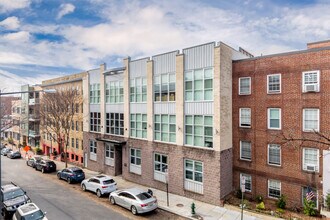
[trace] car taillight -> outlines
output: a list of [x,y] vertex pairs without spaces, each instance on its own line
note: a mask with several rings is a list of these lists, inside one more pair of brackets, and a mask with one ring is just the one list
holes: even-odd
[[141,207],[145,207],[149,204],[141,204]]
[[102,186],[102,188],[107,188],[107,186]]
[[69,176],[74,176],[74,174],[69,174]]

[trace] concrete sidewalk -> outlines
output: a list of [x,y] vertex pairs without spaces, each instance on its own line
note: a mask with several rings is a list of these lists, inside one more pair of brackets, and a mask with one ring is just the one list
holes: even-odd
[[[241,220],[241,210],[237,207],[230,205],[226,205],[223,207],[213,205],[188,198],[170,193],[169,194],[169,206],[167,206],[167,196],[166,192],[156,189],[148,187],[135,183],[124,180],[121,176],[115,176],[114,179],[117,183],[119,189],[121,189],[133,187],[137,187],[146,190],[150,188],[153,192],[158,201],[158,206],[162,209],[175,214],[179,215],[188,219],[213,220]],[[275,219],[279,219],[274,217],[250,212],[244,211],[244,220],[260,220],[264,219],[268,220]],[[86,178],[89,178],[96,175],[100,174],[100,173],[83,168]],[[58,170],[65,168],[65,163],[60,161],[55,161]],[[193,217],[191,213],[191,205],[194,201],[195,205],[195,209],[196,215]],[[35,154],[31,151],[29,151],[27,156],[32,156]],[[24,158],[26,152],[22,153],[22,157]],[[75,166],[68,163],[68,167]]]

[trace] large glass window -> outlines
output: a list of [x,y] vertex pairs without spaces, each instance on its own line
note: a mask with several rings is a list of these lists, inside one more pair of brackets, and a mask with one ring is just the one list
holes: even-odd
[[249,108],[240,108],[240,127],[251,127],[251,109]]
[[198,182],[203,182],[203,163],[199,161],[189,160],[190,159],[185,159],[185,179],[186,179]]
[[175,73],[170,73],[168,74],[164,74],[158,75],[154,77],[154,101],[157,102],[161,101],[164,102],[171,101],[175,101],[175,81],[176,83]]
[[94,84],[90,84],[90,104],[99,104],[100,102],[100,84],[98,83]]
[[303,109],[303,131],[319,131],[319,109]]
[[193,115],[189,115],[185,116],[185,143],[186,145],[197,146],[213,148],[213,116]]
[[146,77],[137,77],[139,78],[134,78],[130,80],[130,102],[146,102],[147,100],[147,81]]
[[314,172],[318,172],[319,170],[319,150],[314,148],[303,148],[303,170],[308,171]]
[[279,198],[281,195],[281,183],[280,181],[272,180],[268,180],[268,197],[273,198]]
[[130,153],[130,163],[138,166],[141,166],[141,151],[142,150],[138,149],[131,148]]
[[243,78],[239,78],[239,95],[250,95],[251,93],[251,77],[241,77]]
[[168,167],[167,156],[162,154],[155,153],[154,158],[154,170],[160,172],[165,173],[165,172]]
[[100,132],[101,118],[101,113],[99,112],[91,112],[90,115],[90,131],[99,132]]
[[320,78],[319,80],[320,74],[320,72],[318,71],[307,71],[302,73],[303,75],[303,92],[319,92],[320,82]]
[[252,156],[251,158],[251,142],[247,141],[240,141],[240,159],[245,160],[251,160]]
[[97,145],[96,141],[90,140],[90,153],[92,153],[96,154],[97,152]]
[[114,159],[114,150],[115,152],[114,145],[112,144],[106,143],[105,146],[105,157],[110,159]]
[[202,69],[198,69],[185,72],[185,100],[188,101],[198,101],[209,100],[213,100],[213,68],[206,68]]
[[106,113],[106,133],[111,134],[120,135],[124,135],[124,114],[120,113]]
[[122,103],[123,101],[124,92],[123,87],[123,82],[121,81],[112,81],[106,84],[106,103]]
[[281,74],[271,74],[273,75],[268,75],[267,78],[267,91],[269,94],[274,93],[280,93],[281,91]]
[[269,144],[268,147],[268,164],[273,165],[277,165],[277,166],[281,165],[281,149],[280,145],[274,144]]
[[268,129],[281,129],[281,109],[279,108],[268,108]]
[[132,137],[143,138],[147,138],[147,115],[145,114],[131,114],[130,117],[130,136]]
[[174,115],[156,114],[154,120],[154,135],[155,135],[154,139],[160,141],[168,142],[172,142],[172,143],[176,142],[176,116]]

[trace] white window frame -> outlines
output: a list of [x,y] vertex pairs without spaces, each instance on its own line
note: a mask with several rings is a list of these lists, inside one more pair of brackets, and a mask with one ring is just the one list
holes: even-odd
[[[114,166],[115,149],[114,145],[109,143],[105,143],[105,154],[104,152],[105,160],[105,164],[110,166]],[[107,157],[107,152],[109,152],[109,157]],[[111,153],[113,153],[113,156],[111,156]]]
[[[275,130],[281,130],[281,108],[268,108],[267,111],[267,125],[268,129]],[[270,122],[271,118],[270,117],[270,111],[273,110],[277,110],[275,109],[279,110],[279,127],[271,127]]]
[[[130,148],[129,163],[130,161],[130,172],[133,173],[140,175],[141,175],[141,168],[142,160],[141,156],[142,158],[142,153],[141,149],[135,148]],[[139,157],[140,161],[140,164],[137,164],[136,162]],[[140,151],[140,157],[137,156],[137,152]],[[132,164],[131,158],[134,157],[134,161]],[[132,156],[132,149],[134,152],[134,156]]]
[[[281,194],[282,194],[281,191],[281,181],[270,179],[268,181],[267,193],[269,198],[273,198],[276,199],[280,198]],[[273,181],[279,183],[279,188],[280,193],[279,197],[272,196],[269,194],[270,186],[270,182]],[[274,189],[277,190],[278,190],[278,189]]]
[[[204,174],[204,163],[201,161],[194,160],[190,159],[184,159],[184,186],[186,190],[192,191],[198,193],[203,194],[203,190]],[[202,167],[202,171],[201,172],[196,170],[195,168],[195,164],[196,162],[201,163]],[[193,178],[192,180],[187,178],[186,177],[186,170],[191,171],[193,174]],[[201,173],[202,177],[202,182],[194,180],[196,179],[195,176],[196,173]],[[193,169],[187,169],[186,164],[187,161],[191,161],[193,164]]]
[[[185,102],[192,102],[209,101],[213,101],[214,97],[214,68],[212,67],[206,67],[204,68],[188,70],[184,72],[184,98]],[[202,75],[203,75],[201,79],[195,79],[196,74],[194,73],[198,71],[203,71]],[[209,81],[207,80],[212,80],[212,88],[205,88],[205,81]],[[200,88],[196,88],[195,86],[195,82],[198,81],[202,81],[203,86]],[[201,99],[196,99],[195,97],[195,93],[198,92],[202,92],[203,94]],[[206,92],[212,92],[212,98],[208,99],[206,97]],[[192,87],[191,89],[187,89],[186,83],[191,81]],[[212,74],[212,76],[207,76],[205,72],[209,70],[211,70]],[[192,94],[190,100],[187,95],[188,93]],[[190,79],[186,76],[191,75],[191,79]]]
[[[251,141],[249,141],[241,140],[240,143],[240,160],[251,161],[252,161],[252,145]],[[242,158],[242,142],[246,142],[250,144],[250,159],[244,158]]]
[[[162,171],[163,167],[165,167],[165,169],[168,169],[168,155],[163,154],[159,153],[154,153],[154,169],[153,167],[154,173],[154,178],[155,180],[160,181],[165,183],[166,181],[166,177],[165,172]],[[159,164],[161,168],[160,170],[156,170],[156,165]],[[160,158],[160,161],[156,161],[156,156],[157,154]],[[163,157],[166,157],[166,163],[163,162]]]
[[[303,157],[302,164],[303,162],[302,166],[303,170],[309,172],[319,172],[319,165],[320,167],[319,160],[319,149],[315,148],[305,147],[303,149]],[[312,164],[309,164],[305,162],[305,154],[306,150],[313,150],[317,151],[316,157],[317,161],[317,164],[316,165]],[[308,171],[307,166],[310,166],[315,167],[314,170],[309,170]]]
[[[251,109],[249,108],[240,108],[239,111],[239,127],[247,128],[251,128]],[[242,114],[242,110],[249,110],[249,115],[250,125],[242,125],[242,117],[243,119]]]
[[317,83],[311,84],[307,84],[310,85],[316,85],[316,90],[313,92],[319,92],[320,90],[320,71],[318,70],[314,70],[310,71],[306,71],[302,72],[302,92],[305,93],[309,91],[306,91],[306,87],[304,86],[306,86],[305,81],[305,75],[311,73],[316,73],[317,75]]
[[[320,125],[320,110],[316,108],[306,108],[304,109],[303,110],[303,131],[306,132],[314,132],[314,130],[316,131],[319,131]],[[317,110],[317,118],[318,122],[317,125],[317,129],[315,129],[311,130],[312,129],[306,129],[305,126],[305,114],[306,110]]]
[[[240,77],[239,80],[239,85],[238,83],[239,87],[239,95],[251,95],[251,87],[252,89],[251,81],[251,77]],[[245,93],[242,93],[241,90],[241,80],[244,79],[249,79],[249,92]]]
[[[267,160],[268,164],[268,165],[275,166],[281,166],[281,161],[282,157],[281,152],[281,146],[277,144],[268,144]],[[279,160],[279,164],[271,163],[270,162],[270,149],[271,147],[275,147],[279,148],[279,155],[280,153]]]
[[[244,175],[245,179],[245,191],[248,192],[252,192],[252,176],[248,174],[242,173],[240,173],[240,185],[242,182],[242,178]],[[250,181],[250,189],[246,188],[246,182],[247,182]]]
[[89,145],[89,149],[90,155],[89,159],[92,160],[97,161],[97,142],[94,140],[90,140],[89,143],[90,141]]
[[[281,93],[281,74],[271,74],[267,75],[267,94],[277,94]],[[279,90],[271,91],[269,89],[269,78],[273,76],[279,76]]]

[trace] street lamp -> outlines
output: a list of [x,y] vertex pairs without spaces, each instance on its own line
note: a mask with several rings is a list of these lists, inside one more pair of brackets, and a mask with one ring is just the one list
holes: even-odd
[[[32,91],[28,91],[12,92],[2,93],[0,89],[0,145],[1,147],[1,142],[2,128],[2,124],[1,120],[2,114],[1,108],[2,108],[1,100],[1,96],[4,95],[9,95],[20,94],[29,93]],[[37,92],[52,93],[56,93],[56,90],[54,89],[43,89],[45,90],[40,90],[34,91],[32,92]],[[2,187],[2,178],[1,167],[2,169],[1,160],[1,154],[0,156],[0,187]],[[1,198],[1,193],[0,196]]]

